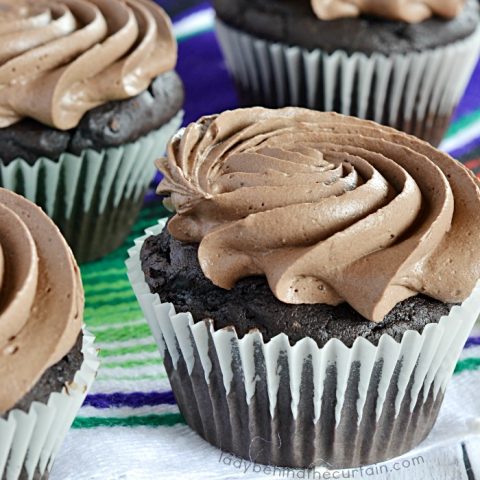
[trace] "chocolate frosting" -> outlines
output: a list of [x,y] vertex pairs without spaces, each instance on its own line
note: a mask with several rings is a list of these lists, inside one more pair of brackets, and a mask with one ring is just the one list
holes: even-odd
[[162,9],[150,0],[0,0],[0,127],[5,127],[15,123],[25,117],[33,118],[44,124],[63,130],[75,127],[86,112],[109,101],[126,99],[137,95],[149,86],[153,78],[174,68],[176,62],[177,48],[172,32],[170,20]]
[[313,10],[318,18],[322,20],[331,20],[350,17],[357,17],[364,14],[371,15],[393,20],[404,21],[408,23],[416,23],[421,22],[435,15],[449,19],[453,18],[458,15],[464,6],[465,0],[351,0],[311,0]]
[[41,209],[17,194],[0,188],[0,377],[4,386],[0,391],[0,413],[6,412],[18,402],[35,384],[46,370],[64,357],[74,345],[81,329],[83,313],[83,292],[79,270],[69,248],[58,229]]
[[169,202],[177,212],[169,224],[169,231],[177,240],[200,243],[198,256],[203,273],[216,285],[229,290],[241,278],[253,275],[265,275],[275,296],[285,303],[321,303],[336,305],[345,301],[367,319],[378,322],[400,301],[420,293],[448,303],[460,302],[469,295],[480,275],[480,253],[475,244],[480,235],[480,187],[473,174],[449,156],[416,138],[370,122],[340,115],[293,108],[274,110],[251,108],[205,117],[190,125],[173,139],[168,150],[168,158],[158,161],[158,167],[165,176],[157,192],[170,195]]

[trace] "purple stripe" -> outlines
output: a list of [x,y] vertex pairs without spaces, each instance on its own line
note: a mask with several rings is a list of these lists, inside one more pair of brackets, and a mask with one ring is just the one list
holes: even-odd
[[464,347],[465,348],[472,348],[470,347],[480,346],[480,337],[478,336],[474,336],[476,337],[470,337],[467,341]]
[[[161,7],[165,9],[169,16],[175,20],[179,17],[184,16],[186,12],[198,6],[200,2],[199,0],[155,0]],[[203,2],[204,5],[208,2]]]
[[[220,112],[238,107],[238,103],[233,82],[227,70],[214,32],[205,32],[179,43],[179,52],[177,70],[184,84],[187,93],[184,108],[185,112],[184,125],[187,125],[202,116]],[[151,189],[146,197],[148,202],[158,198]],[[152,187],[156,186],[162,178],[159,172],[152,183]]]
[[[174,405],[176,402],[172,390],[165,392],[135,392],[127,393],[117,392],[110,394],[95,394],[87,396],[83,406],[90,406],[99,409],[104,409],[118,407],[124,407],[139,408],[145,406],[168,405]],[[465,344],[465,348],[480,346],[480,337],[470,337]]]
[[457,159],[462,160],[462,157],[469,155],[473,150],[480,148],[480,137],[477,137],[467,144],[457,149],[448,152],[451,156]]
[[454,117],[454,120],[456,120],[480,108],[480,61],[476,67],[464,96],[456,110]]
[[144,406],[167,405],[174,405],[176,402],[172,391],[168,391],[166,392],[135,392],[127,393],[117,392],[110,394],[95,394],[87,396],[83,406],[89,406],[100,409],[105,409],[115,407],[127,407],[138,408]]

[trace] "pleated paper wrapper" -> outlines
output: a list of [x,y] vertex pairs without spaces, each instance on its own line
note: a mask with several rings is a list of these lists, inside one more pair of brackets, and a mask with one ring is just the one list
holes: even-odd
[[0,159],[0,186],[15,191],[42,207],[58,226],[71,247],[78,262],[82,263],[102,257],[119,247],[123,242],[130,231],[140,211],[145,193],[156,171],[154,161],[165,153],[167,143],[180,126],[183,118],[183,110],[159,129],[123,146],[109,148],[99,151],[87,149],[79,156],[64,152],[57,161],[46,158],[40,158],[31,165],[21,158],[4,166]]
[[358,338],[350,349],[337,339],[331,339],[322,349],[310,338],[305,338],[291,346],[287,335],[281,334],[266,342],[258,331],[252,331],[239,339],[233,327],[215,330],[211,319],[194,323],[190,313],[176,313],[172,304],[162,302],[158,295],[151,294],[144,278],[139,256],[143,242],[148,236],[160,233],[165,222],[161,222],[136,242],[136,246],[129,251],[128,275],[144,314],[165,361],[165,366],[180,409],[190,427],[212,444],[224,450],[257,463],[306,468],[317,465],[333,468],[345,468],[376,463],[399,456],[419,444],[429,433],[436,419],[446,388],[464,344],[480,312],[480,283],[462,305],[453,307],[450,314],[441,318],[438,323],[428,324],[420,335],[417,331],[406,331],[400,343],[385,333],[376,347],[364,338]]
[[63,391],[51,393],[47,403],[33,402],[28,412],[17,409],[11,410],[5,419],[0,418],[0,479],[5,480],[16,480],[22,477],[29,480],[47,478],[53,464],[54,458],[59,449],[95,378],[99,365],[97,351],[94,345],[94,337],[84,329],[82,351],[84,358],[82,365],[75,375],[73,382],[65,386]]
[[446,46],[419,52],[385,55],[377,53],[370,55],[359,53],[350,54],[341,50],[329,54],[319,49],[309,50],[259,38],[231,27],[217,18],[216,31],[229,68],[237,84],[241,99],[247,105],[263,105],[271,107],[300,106],[325,111],[333,111],[386,124],[424,139],[435,145],[439,144],[449,124],[452,113],[463,94],[476,64],[480,50],[480,29],[465,39]]

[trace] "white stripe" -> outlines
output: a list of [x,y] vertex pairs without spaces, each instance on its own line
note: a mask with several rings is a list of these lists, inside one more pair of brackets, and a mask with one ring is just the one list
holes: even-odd
[[473,346],[475,347],[470,347],[463,350],[460,359],[461,360],[468,358],[480,358],[480,346]]
[[177,38],[180,38],[194,34],[200,31],[209,30],[214,28],[214,21],[215,15],[213,9],[206,9],[192,14],[180,20],[174,24],[173,29],[174,33]]
[[178,405],[156,405],[154,406],[145,406],[137,408],[126,407],[98,409],[94,407],[88,406],[83,407],[80,409],[79,416],[84,417],[111,417],[120,418],[125,417],[155,414],[174,413],[179,413]]
[[475,140],[476,138],[480,137],[480,120],[478,120],[472,124],[468,127],[462,130],[456,134],[446,139],[440,144],[439,148],[446,152],[451,152],[464,146]]
[[90,394],[109,394],[121,391],[124,393],[137,392],[166,391],[170,391],[171,387],[168,379],[160,379],[153,381],[148,380],[134,381],[102,381],[98,379],[97,380],[92,387]]
[[474,327],[471,333],[470,332],[470,337],[475,336],[480,336],[480,320],[479,320]]
[[97,326],[89,326],[90,330],[95,333],[98,333],[106,331],[111,330],[121,329],[125,327],[130,327],[143,326],[147,324],[144,318],[137,320],[131,320],[123,322],[116,324],[108,324]]
[[115,356],[106,357],[102,358],[102,364],[112,364],[121,362],[143,360],[156,360],[160,361],[161,357],[157,351],[153,352],[148,352],[134,353]]
[[134,375],[142,376],[145,375],[153,375],[166,374],[165,370],[163,365],[148,365],[140,367],[138,366],[131,368],[122,367],[106,368],[101,368],[98,375],[98,379],[104,376],[113,377],[120,377]]
[[96,344],[100,350],[110,350],[122,348],[126,348],[140,346],[146,346],[155,345],[155,342],[151,336],[146,338],[129,340],[116,341],[110,342],[96,342]]

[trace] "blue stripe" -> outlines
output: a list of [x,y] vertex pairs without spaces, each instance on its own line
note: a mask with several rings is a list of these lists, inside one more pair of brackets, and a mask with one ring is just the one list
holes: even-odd
[[464,347],[465,348],[469,348],[477,346],[480,346],[480,337],[478,336],[471,336],[467,341]]
[[87,396],[83,406],[89,406],[100,409],[104,409],[118,407],[128,407],[137,408],[145,406],[166,405],[172,405],[176,404],[172,390],[165,392],[133,392],[127,393],[117,392],[109,394],[95,394]]

